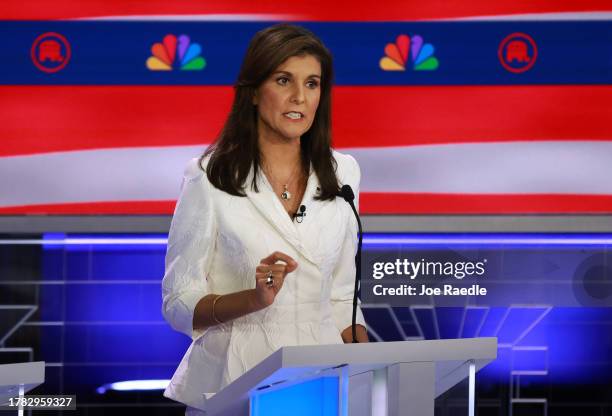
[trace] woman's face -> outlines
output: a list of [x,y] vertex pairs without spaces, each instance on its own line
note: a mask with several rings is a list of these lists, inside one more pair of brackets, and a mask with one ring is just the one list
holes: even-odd
[[290,57],[276,69],[266,81],[257,89],[253,102],[257,106],[258,114],[258,129],[259,135],[271,139],[279,139],[285,141],[296,139],[302,136],[312,125],[320,98],[321,66],[317,58],[311,55]]

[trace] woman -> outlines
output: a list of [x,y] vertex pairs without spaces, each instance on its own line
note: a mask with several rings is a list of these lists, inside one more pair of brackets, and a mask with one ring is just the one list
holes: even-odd
[[[257,32],[249,45],[235,89],[235,97],[229,117],[217,141],[198,159],[192,160],[186,168],[181,192],[170,230],[163,289],[163,315],[172,327],[192,337],[193,341],[165,392],[165,396],[187,404],[192,415],[205,407],[205,397],[218,391],[282,346],[351,342],[351,320],[356,248],[356,221],[348,204],[336,196],[341,185],[348,184],[357,192],[361,173],[355,159],[330,149],[332,57],[317,37],[304,28],[283,24]],[[368,342],[362,312],[358,310],[357,340]],[[303,217],[298,210],[302,205],[307,208]]]

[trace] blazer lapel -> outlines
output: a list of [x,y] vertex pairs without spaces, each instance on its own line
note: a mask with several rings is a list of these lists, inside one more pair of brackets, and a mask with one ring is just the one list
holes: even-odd
[[[284,239],[308,260],[316,264],[315,258],[313,255],[302,242],[296,226],[287,213],[281,202],[274,192],[269,182],[263,173],[259,171],[257,183],[259,192],[252,191],[251,186],[254,171],[252,167],[250,173],[245,184],[245,192],[249,200],[263,217],[269,222]],[[318,185],[318,181],[315,173],[311,166],[310,172],[302,202],[308,205],[308,201],[311,201]]]

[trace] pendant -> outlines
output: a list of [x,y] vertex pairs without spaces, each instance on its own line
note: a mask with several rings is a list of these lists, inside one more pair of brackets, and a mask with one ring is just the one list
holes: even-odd
[[291,193],[288,191],[287,186],[288,185],[284,185],[284,192],[281,193],[281,198],[284,200],[290,200],[291,198]]

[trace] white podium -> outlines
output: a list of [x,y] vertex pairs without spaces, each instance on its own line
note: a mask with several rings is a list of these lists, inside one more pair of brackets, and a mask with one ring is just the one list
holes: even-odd
[[[23,397],[25,393],[31,390],[44,382],[45,372],[45,362],[40,361],[38,362],[30,362],[0,365],[0,405],[6,404],[9,398],[18,396]],[[19,410],[18,414],[23,416],[23,410]]]
[[475,382],[475,373],[497,357],[497,338],[473,338],[469,339],[435,340],[283,347],[206,401],[206,416],[274,416],[278,415],[367,416],[405,416],[409,415],[434,416],[434,399],[464,379],[469,377],[469,414],[474,416]]

